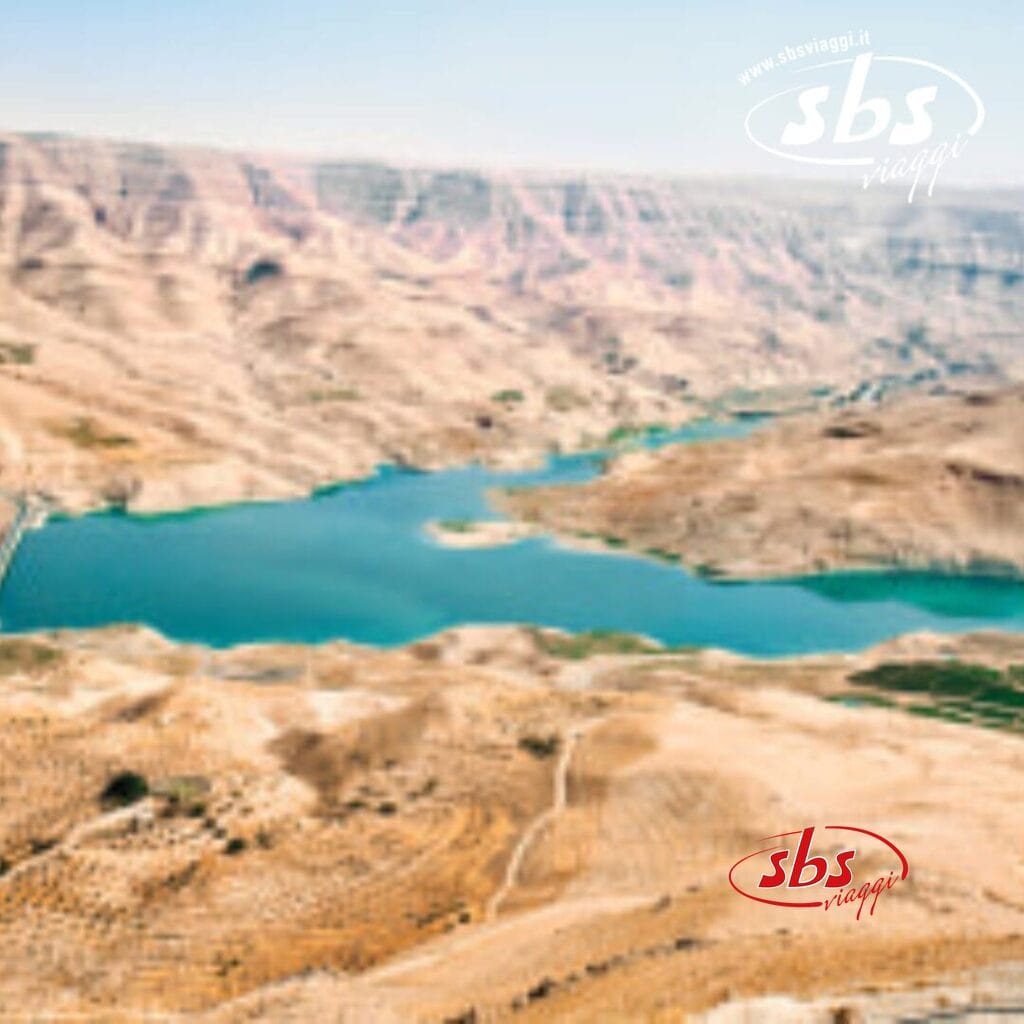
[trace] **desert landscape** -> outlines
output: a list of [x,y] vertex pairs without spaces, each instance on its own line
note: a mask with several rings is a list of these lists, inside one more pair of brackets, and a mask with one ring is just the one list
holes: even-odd
[[686,563],[707,575],[732,577],[794,575],[843,568],[899,567],[1019,575],[1024,569],[1024,391],[1018,388],[902,401],[874,410],[859,409],[791,418],[750,438],[711,445],[679,446],[621,457],[607,474],[583,486],[522,489],[499,496],[500,503],[515,515],[574,537],[610,539],[612,543]]
[[521,465],[549,452],[599,446],[615,429],[681,423],[708,412],[794,409],[946,387],[989,386],[1020,380],[1024,274],[1017,192],[956,193],[949,202],[909,207],[900,197],[827,186],[416,170],[377,164],[323,163],[42,135],[5,135],[0,150],[0,488],[44,490],[73,512],[115,503],[144,512],[305,493],[319,486],[366,475],[382,461],[431,468],[474,460]]
[[[559,630],[531,620],[529,607],[505,626],[466,622],[403,642],[201,643],[161,634],[141,621],[0,635],[0,1019],[401,1022],[586,1021],[820,1022],[1024,1018],[1024,809],[1024,635],[1012,628],[956,628],[963,609],[949,611],[946,632],[912,632],[862,650],[832,651],[808,636],[796,657],[759,658],[603,628]],[[587,457],[587,477],[490,491],[495,519],[436,518],[408,524],[409,551],[508,555],[492,582],[500,590],[518,552],[555,542],[715,581],[879,570],[1017,583],[1024,568],[1024,302],[1019,191],[957,191],[927,204],[821,184],[420,168],[10,133],[0,143],[0,579],[45,610],[47,579],[23,579],[34,536],[102,510],[101,528],[204,521],[207,508],[238,505],[243,516],[388,472],[430,483],[440,469],[545,467],[553,457]],[[900,846],[912,869],[865,920],[847,906],[823,912],[755,905],[731,888],[730,867],[783,830],[842,821],[874,829]],[[677,428],[747,425],[731,437],[672,443]],[[253,550],[239,546],[208,562],[226,574]],[[407,579],[410,606],[427,571],[416,561]],[[452,562],[453,589],[473,563]]]
[[[760,663],[717,652],[615,651],[608,638],[593,637],[588,650],[544,630],[469,630],[447,633],[401,651],[375,652],[338,643],[318,648],[244,648],[221,652],[173,645],[144,630],[121,629],[0,641],[4,762],[23,767],[3,777],[2,1012],[51,1020],[66,1014],[129,1021],[151,1013],[205,1020],[470,1021],[474,1020],[889,1019],[885,1013],[1019,1004],[1024,914],[1019,892],[1021,749],[1024,640],[990,635],[913,638],[861,655]],[[879,905],[875,919],[754,907],[735,895],[725,878],[731,863],[777,825],[835,817],[872,821],[906,850],[914,873]],[[871,703],[884,689],[878,665],[928,666],[954,655],[960,664],[1010,671],[1018,709],[1008,718],[940,716],[942,693]]]

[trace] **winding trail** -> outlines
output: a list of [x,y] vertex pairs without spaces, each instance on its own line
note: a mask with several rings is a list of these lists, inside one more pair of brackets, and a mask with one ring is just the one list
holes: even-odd
[[584,733],[597,722],[592,720],[575,727],[569,734],[555,768],[553,780],[553,798],[551,806],[536,817],[519,839],[506,866],[502,883],[489,900],[485,912],[485,921],[495,921],[502,905],[516,885],[523,860],[538,834],[561,813],[565,806],[567,795],[567,777],[576,745]]

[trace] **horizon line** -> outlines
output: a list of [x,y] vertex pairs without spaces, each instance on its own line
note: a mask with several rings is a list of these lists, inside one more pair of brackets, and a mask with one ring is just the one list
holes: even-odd
[[[738,182],[756,184],[816,186],[824,188],[853,187],[855,179],[779,173],[765,171],[743,172],[733,170],[661,169],[644,170],[617,168],[602,165],[518,164],[509,162],[427,158],[419,160],[354,152],[347,154],[296,147],[274,148],[177,139],[171,140],[140,136],[130,137],[55,128],[16,129],[0,126],[0,139],[11,137],[32,141],[69,141],[129,147],[149,147],[314,165],[332,164],[380,166],[406,171],[449,172],[461,171],[494,174],[535,176],[654,179],[662,181]],[[974,192],[1024,192],[1024,182],[1003,181],[999,182],[952,182],[943,184],[943,191]],[[874,193],[884,195],[902,188],[897,183],[874,187]],[[867,193],[867,189],[857,188],[857,193]]]

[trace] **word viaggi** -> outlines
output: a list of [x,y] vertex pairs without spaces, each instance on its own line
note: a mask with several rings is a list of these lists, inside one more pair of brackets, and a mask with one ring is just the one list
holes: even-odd
[[728,876],[730,884],[737,893],[753,901],[779,907],[829,910],[855,905],[857,921],[867,906],[869,917],[874,915],[880,897],[909,876],[909,864],[903,853],[894,843],[875,832],[854,826],[829,825],[822,828],[821,833],[846,833],[843,837],[827,835],[823,840],[836,839],[838,848],[811,853],[816,830],[813,826],[768,837],[763,841],[775,843],[741,858],[731,868]]
[[927,196],[931,196],[942,167],[961,156],[969,138],[977,134],[985,120],[985,107],[974,88],[958,74],[935,63],[916,57],[883,55],[869,52],[799,67],[791,60],[786,65],[798,79],[796,84],[761,99],[747,113],[743,127],[751,143],[775,157],[807,165],[860,168],[865,189],[876,183],[909,182],[907,201],[913,203],[922,179],[927,181]]

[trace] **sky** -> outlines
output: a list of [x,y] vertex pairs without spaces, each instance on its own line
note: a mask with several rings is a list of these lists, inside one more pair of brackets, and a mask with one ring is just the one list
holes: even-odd
[[83,135],[329,156],[385,159],[405,163],[613,170],[678,174],[788,174],[797,167],[757,149],[743,133],[745,112],[764,91],[763,83],[739,84],[740,71],[788,45],[867,28],[875,51],[912,55],[956,70],[984,100],[987,120],[968,150],[944,175],[963,184],[1024,184],[1024,4],[1019,0],[812,2],[608,2],[457,0],[346,3],[321,0],[0,0],[0,130],[64,131]]

